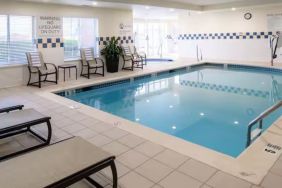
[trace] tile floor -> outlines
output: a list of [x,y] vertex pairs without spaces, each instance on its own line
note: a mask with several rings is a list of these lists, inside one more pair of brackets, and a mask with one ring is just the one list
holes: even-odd
[[[74,109],[69,108],[48,100],[34,94],[27,89],[21,88],[0,89],[0,101],[4,101],[12,103],[24,104],[26,108],[33,108],[44,114],[52,117],[52,121],[53,133],[52,142],[56,142],[74,136],[80,136],[92,143],[117,156],[116,163],[118,171],[119,183],[119,188],[193,188],[195,187],[208,188],[212,187],[217,188],[244,188],[252,187],[281,188],[282,182],[282,157],[277,161],[263,181],[260,186],[256,186],[197,161],[139,137],[83,114]],[[37,143],[33,137],[28,135],[21,135],[13,138],[2,140],[0,144],[0,152],[1,154],[13,151]],[[104,171],[95,175],[94,178],[107,188],[111,186],[111,174],[109,169],[105,169]],[[71,186],[77,188],[83,188],[92,187],[86,182],[83,181]],[[43,134],[46,132],[44,125],[38,126],[37,130]]]
[[[282,188],[282,156],[273,166],[260,185],[253,185],[250,183],[223,172],[198,161],[136,136],[125,131],[81,113],[76,110],[52,101],[34,94],[34,90],[29,87],[13,87],[15,88],[0,89],[0,103],[3,102],[13,104],[24,104],[26,108],[33,108],[44,114],[52,117],[52,124],[53,130],[52,143],[53,143],[75,136],[80,136],[97,146],[117,156],[116,163],[118,172],[120,188],[198,188],[196,187],[206,188]],[[7,153],[38,143],[36,139],[29,135],[22,135],[7,139],[0,141],[0,155]],[[105,187],[111,188],[111,173],[109,169],[106,169],[100,173],[95,174],[93,177]],[[77,188],[90,188],[91,186],[85,181],[81,181],[70,187]],[[45,126],[43,125],[36,128],[42,135],[46,133]]]

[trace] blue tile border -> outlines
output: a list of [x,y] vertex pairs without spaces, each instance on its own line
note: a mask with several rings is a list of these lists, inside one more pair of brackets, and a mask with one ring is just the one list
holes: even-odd
[[230,69],[235,70],[233,69],[240,70],[257,70],[267,72],[269,72],[282,73],[282,69],[273,68],[269,67],[260,67],[254,66],[244,65],[228,64],[227,67],[228,65],[228,69]]
[[[114,37],[119,39],[119,44],[133,44],[134,42],[133,37],[131,36],[116,36]],[[97,37],[97,40],[100,46],[106,45],[111,39],[111,37]]]
[[37,38],[36,40],[35,38],[36,47],[40,49],[43,48],[62,48],[64,47],[64,43],[62,38]]
[[269,31],[266,32],[264,31],[260,32],[236,32],[218,33],[197,33],[183,34],[179,34],[178,39],[179,40],[213,40],[217,39],[224,40],[229,40],[248,39],[267,39],[275,32]]

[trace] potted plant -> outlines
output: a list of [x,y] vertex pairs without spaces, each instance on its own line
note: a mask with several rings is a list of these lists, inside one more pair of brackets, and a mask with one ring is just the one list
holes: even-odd
[[112,72],[110,73],[117,72],[118,72],[119,66],[119,57],[122,53],[122,49],[118,44],[118,42],[119,38],[112,37],[110,41],[105,46],[101,51],[101,56],[102,54],[105,58],[106,62],[107,72]]

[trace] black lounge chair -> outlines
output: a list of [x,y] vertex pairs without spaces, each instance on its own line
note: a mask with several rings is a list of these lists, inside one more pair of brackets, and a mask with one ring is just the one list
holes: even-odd
[[[31,134],[37,138],[42,141],[42,142],[37,145],[29,147],[30,148],[25,148],[19,151],[2,156],[0,156],[0,160],[2,160],[21,154],[38,148],[49,144],[51,139],[52,131],[50,120],[52,118],[50,117],[45,116],[38,112],[32,109],[25,109],[23,110],[10,112],[11,110],[16,108],[11,108],[4,111],[10,113],[1,113],[0,116],[0,139],[2,139],[27,132]],[[43,123],[46,123],[48,131],[46,138],[33,130],[32,127]],[[20,105],[19,108],[20,110]]]
[[24,106],[25,105],[21,105],[9,106],[4,106],[0,105],[0,113],[5,113],[6,111],[6,113],[17,110],[22,110]]
[[[41,83],[44,82],[49,82],[57,84],[58,82],[58,73],[57,68],[54,64],[50,63],[45,63],[42,56],[41,52],[27,52],[26,54],[28,62],[29,78],[27,85],[28,86],[36,86],[40,88],[41,88]],[[36,73],[38,77],[38,81],[32,82],[31,83],[32,75],[36,75]],[[55,75],[55,80],[49,80],[47,79],[49,75]],[[42,77],[44,77],[43,81],[42,78]]]
[[63,141],[14,158],[0,163],[0,183],[1,187],[26,188],[38,187],[53,188],[58,188],[67,187],[81,180],[85,179],[97,188],[104,188],[89,176],[96,173],[107,167],[111,167],[113,178],[113,188],[117,188],[117,173],[115,163],[114,164],[115,157],[92,144],[79,137],[74,137],[74,138]]
[[[126,47],[122,46],[122,51],[123,65],[122,69],[126,70],[130,70],[133,71],[135,67],[136,68],[140,68],[143,69],[144,61],[145,61],[143,57],[142,57],[137,54],[135,54],[131,53],[130,47],[128,46]],[[129,62],[129,66],[125,64],[128,64]]]
[[[81,73],[80,75],[89,79],[90,79],[90,74],[95,74],[99,75],[104,76],[105,66],[104,61],[100,58],[95,58],[94,56],[94,52],[93,48],[83,48],[80,50],[81,56]],[[102,72],[101,73],[97,72],[99,68]],[[94,72],[91,72],[91,70],[94,70]],[[87,73],[84,73],[85,72]]]

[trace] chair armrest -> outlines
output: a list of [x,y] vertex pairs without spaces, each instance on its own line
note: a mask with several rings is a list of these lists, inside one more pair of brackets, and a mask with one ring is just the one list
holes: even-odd
[[[55,73],[57,74],[58,73],[57,66],[55,64],[51,63],[44,63],[47,69],[48,69],[48,65],[51,66],[55,69]],[[39,69],[39,71],[40,71],[40,70]]]
[[[97,63],[99,60],[104,66],[104,62],[102,58],[95,58],[95,60]],[[98,61],[97,61],[97,60],[98,60]]]
[[140,56],[146,57],[146,53],[144,52],[138,52],[140,53],[136,53]]
[[0,113],[5,113],[6,112],[7,113],[11,111],[20,110],[22,110],[24,106],[25,105],[15,105],[17,106],[13,106],[2,108],[0,108]]
[[56,65],[52,63],[44,63],[48,69],[48,65],[50,65],[54,68],[57,69]]

